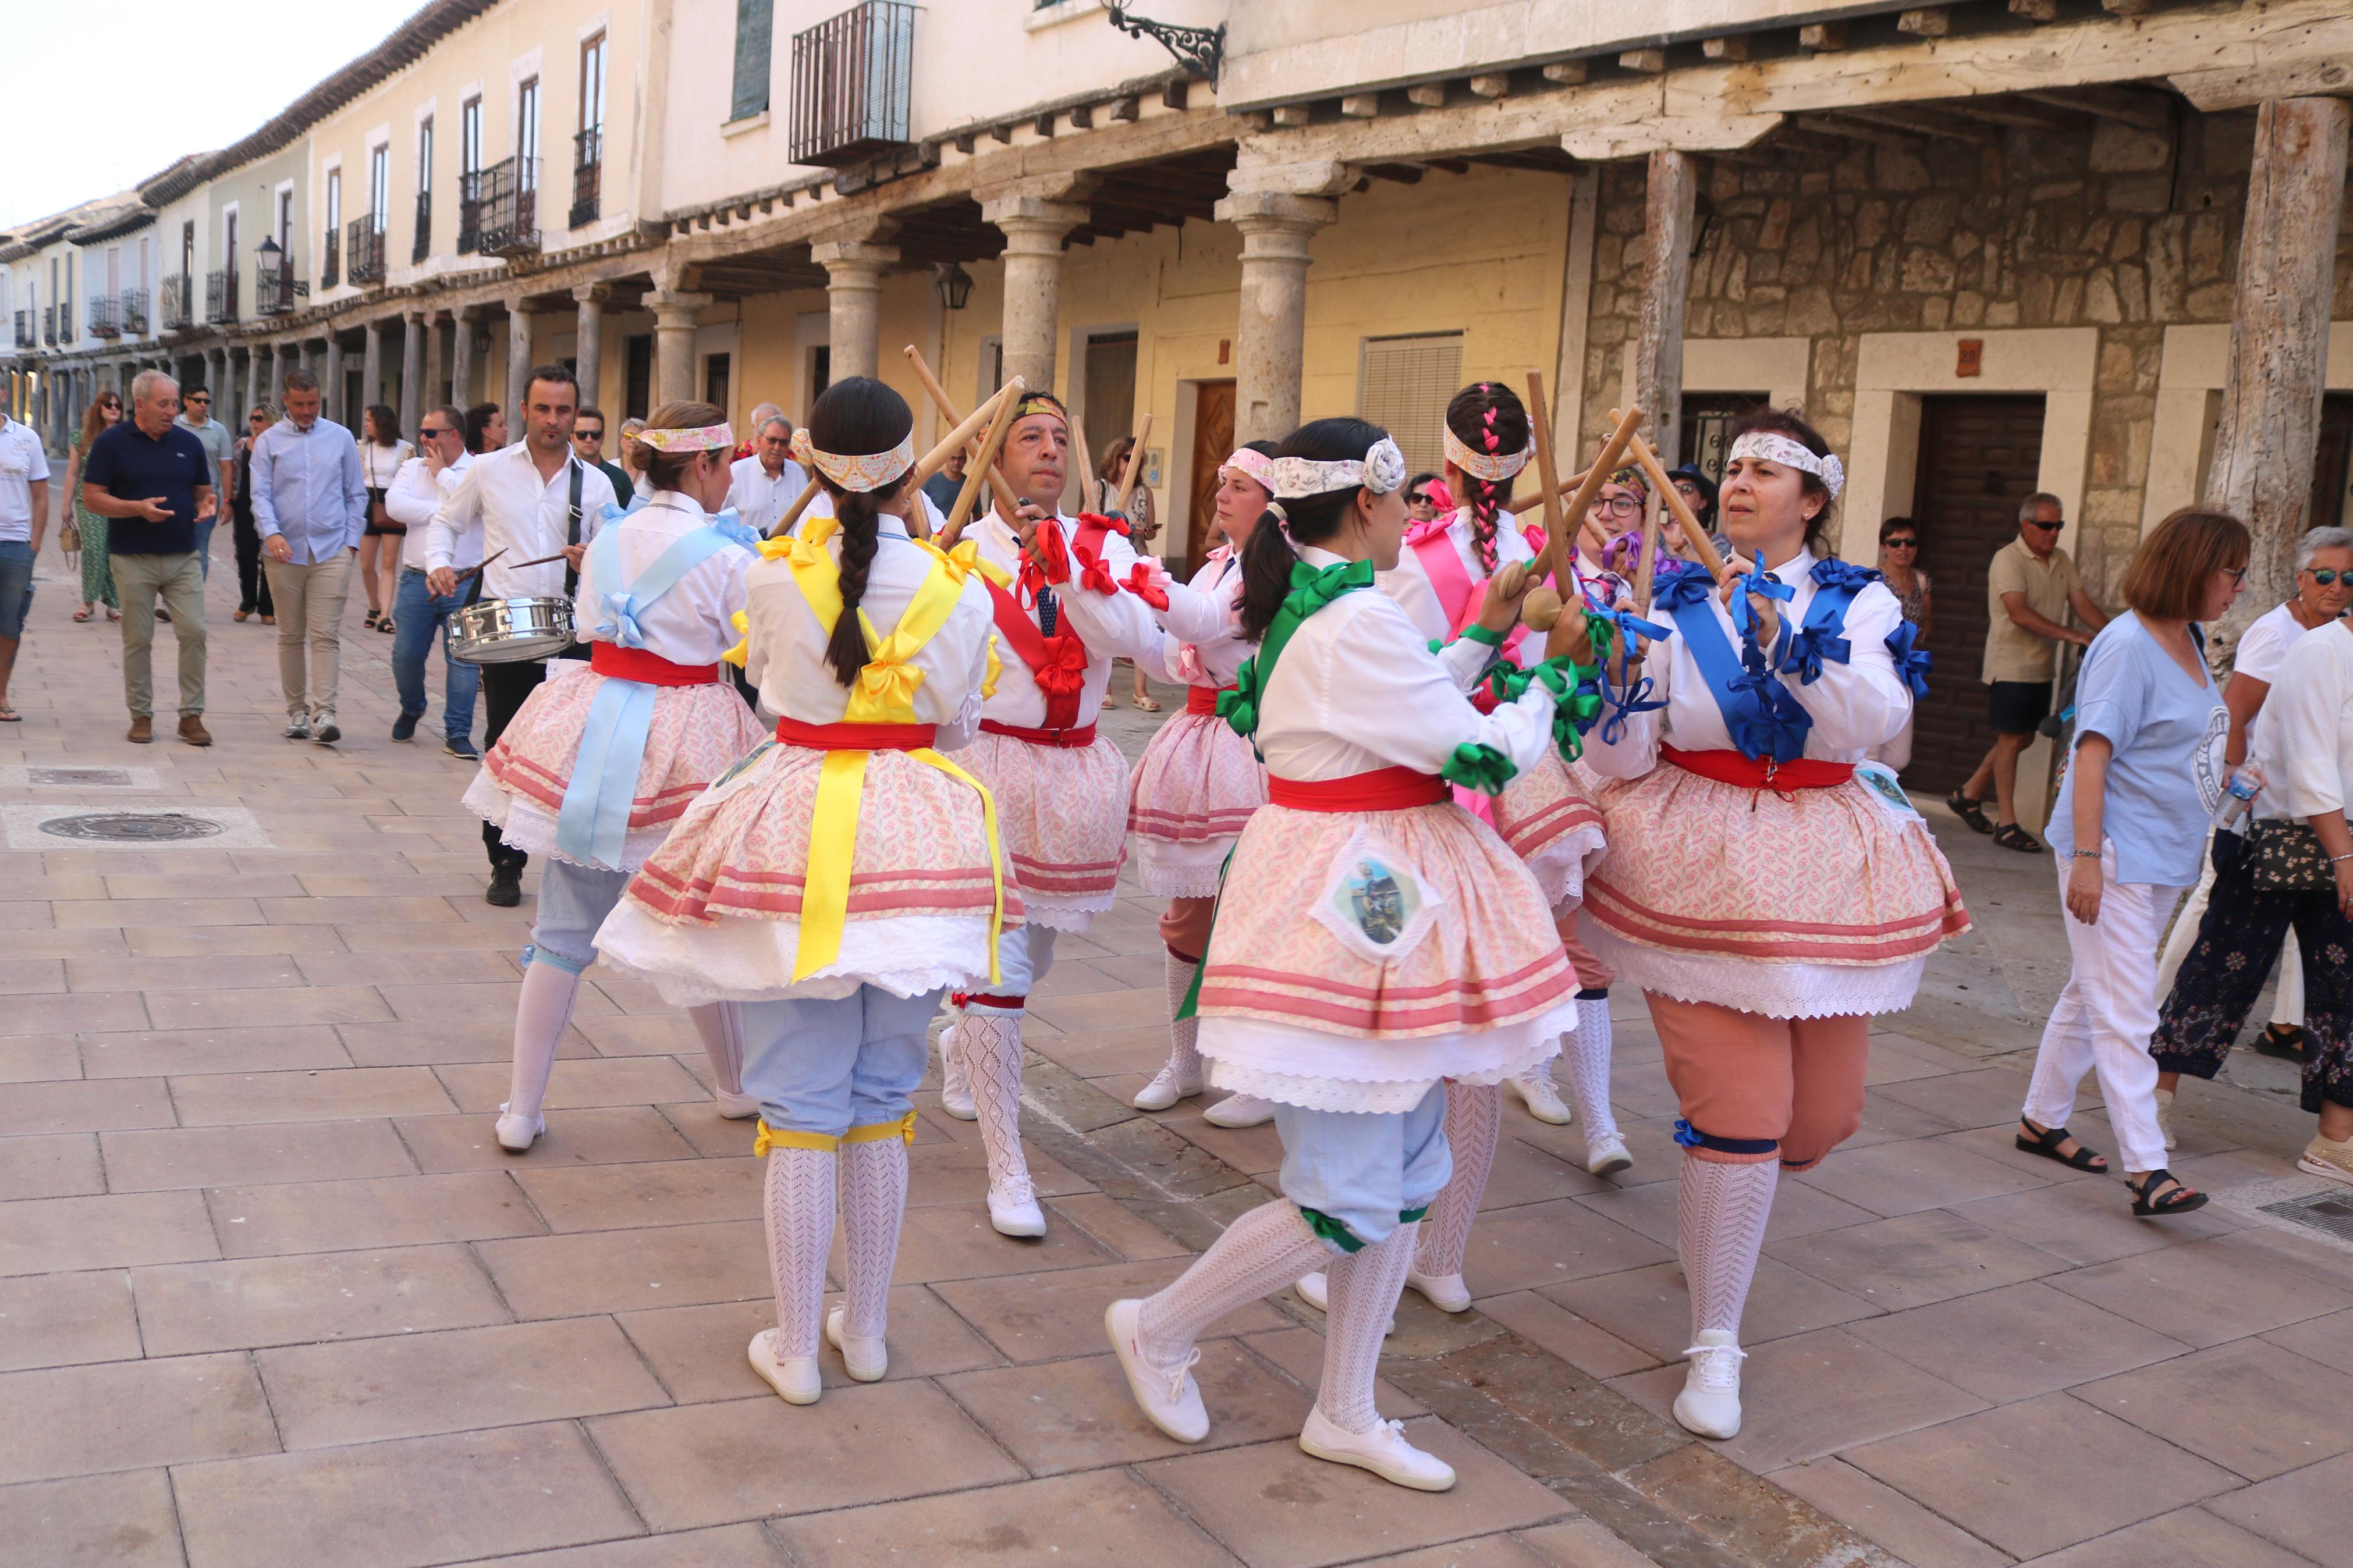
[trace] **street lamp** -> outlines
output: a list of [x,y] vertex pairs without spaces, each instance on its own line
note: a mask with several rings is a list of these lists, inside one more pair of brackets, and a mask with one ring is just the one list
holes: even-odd
[[935,268],[934,286],[944,310],[960,310],[966,307],[974,280],[956,262],[939,264]]

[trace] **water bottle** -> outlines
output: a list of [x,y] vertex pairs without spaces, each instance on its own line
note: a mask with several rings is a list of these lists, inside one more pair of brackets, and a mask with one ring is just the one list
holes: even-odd
[[2213,827],[2221,831],[2236,831],[2236,826],[2265,783],[2261,768],[2250,761],[2232,771],[2226,781],[2224,790],[2211,819]]

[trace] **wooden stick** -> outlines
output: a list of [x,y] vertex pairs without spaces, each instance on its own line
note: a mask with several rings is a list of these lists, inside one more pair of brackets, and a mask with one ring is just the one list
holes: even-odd
[[965,449],[986,430],[1005,394],[1004,388],[985,402],[920,459],[909,475],[909,483],[917,488],[941,469],[947,458],[960,449]]
[[1686,541],[1699,563],[1720,583],[1725,576],[1725,563],[1708,535],[1672,483],[1664,468],[1648,444],[1638,436],[1631,438],[1630,445],[1639,462],[1659,490],[1661,499],[1674,516]]
[[[1596,461],[1585,472],[1563,511],[1580,520],[1579,528],[1589,537],[1597,537],[1597,554],[1607,548],[1609,539],[1591,521],[1589,513],[1595,497],[1610,473],[1616,470],[1642,416],[1639,406],[1625,413],[1603,445]],[[1547,557],[1557,554],[1548,544]]]
[[[1540,494],[1533,494],[1525,498],[1514,500],[1506,508],[1514,516],[1521,516],[1543,505],[1545,498]],[[1587,473],[1580,471],[1561,480],[1557,492],[1564,498],[1573,493],[1575,488],[1584,481]]]
[[1011,392],[1011,396],[1002,396],[972,466],[940,535],[942,549],[952,549],[959,542],[985,476],[993,474],[993,464],[1013,420],[1012,416],[1025,385],[1020,376],[1013,376],[1000,392]]
[[[946,417],[953,423],[960,424],[964,419],[915,347],[909,343],[903,351],[927,393]],[[1008,516],[1017,510],[1021,502],[1001,473],[997,472],[988,463],[973,465],[987,480],[996,498],[1006,509]]]
[[1544,527],[1556,563],[1575,560],[1575,545],[1565,525],[1547,406],[1541,371],[1531,369],[1527,373],[1528,403],[1526,408],[1535,451],[1535,460],[1541,482],[1539,491],[1544,506]]
[[1092,487],[1096,482],[1096,470],[1091,446],[1082,419],[1074,409],[1071,416],[1071,452],[1076,460],[1074,467],[1080,480],[1079,505],[1074,510],[1083,512],[1094,510]]
[[813,478],[768,532],[765,537],[774,538],[787,534],[795,527],[815,498],[822,489],[821,483]]
[[1120,478],[1118,489],[1113,499],[1115,509],[1124,517],[1129,511],[1136,478],[1141,470],[1145,452],[1154,422],[1154,414],[1148,409],[1143,416],[1133,437],[1131,449]]
[[1661,520],[1663,513],[1663,500],[1655,497],[1645,510],[1635,587],[1636,614],[1647,616],[1651,602],[1657,552],[1660,546]]

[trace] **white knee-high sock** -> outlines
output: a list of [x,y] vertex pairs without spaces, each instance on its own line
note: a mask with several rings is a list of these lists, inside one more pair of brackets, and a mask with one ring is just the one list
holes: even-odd
[[1293,1205],[1280,1198],[1240,1215],[1180,1278],[1143,1303],[1138,1324],[1138,1345],[1155,1364],[1172,1366],[1181,1362],[1201,1332],[1226,1314],[1292,1284],[1304,1275],[1330,1263],[1338,1249],[1316,1236]]
[[908,1163],[905,1142],[897,1137],[844,1144],[841,1152],[842,1206],[846,1237],[846,1288],[843,1331],[849,1336],[879,1338],[885,1333],[888,1295],[907,1194]]
[[969,1079],[986,1155],[990,1187],[1002,1190],[1029,1185],[1029,1176],[1019,1132],[1019,1103],[1022,1065],[1021,1015],[966,1009],[958,1043]]
[[1190,990],[1198,967],[1198,963],[1187,961],[1170,952],[1166,954],[1167,992],[1171,1019],[1169,1068],[1185,1082],[1200,1082],[1204,1065],[1196,1047],[1198,1022],[1198,1017],[1177,1020],[1175,1016]]
[[1383,1240],[1334,1262],[1326,1269],[1332,1308],[1327,1315],[1324,1356],[1317,1403],[1326,1418],[1351,1434],[1369,1432],[1379,1420],[1374,1386],[1384,1337],[1417,1252],[1419,1226],[1409,1224]]
[[836,1152],[774,1146],[767,1155],[765,1213],[766,1237],[774,1278],[777,1324],[776,1355],[781,1359],[814,1358],[818,1352],[827,1260],[835,1224]]
[[1580,1000],[1577,1004],[1577,1027],[1563,1038],[1572,1096],[1588,1144],[1620,1135],[1609,1100],[1612,1044],[1612,1028],[1607,997]]
[[534,962],[526,967],[518,1001],[514,1029],[512,1077],[506,1113],[529,1118],[540,1115],[560,1038],[573,1014],[580,976],[554,964]]
[[1679,1251],[1691,1294],[1694,1342],[1703,1330],[1722,1330],[1736,1335],[1767,1228],[1778,1176],[1778,1162],[1732,1163],[1687,1156],[1683,1161],[1678,1196]]
[[728,1094],[741,1094],[744,1046],[740,1010],[735,1003],[716,1003],[687,1009],[703,1045],[719,1089]]
[[1422,1275],[1440,1278],[1461,1274],[1470,1237],[1497,1152],[1502,1121],[1502,1092],[1499,1085],[1472,1086],[1451,1082],[1446,1087],[1445,1134],[1452,1161],[1452,1173],[1419,1226],[1419,1256],[1414,1267]]

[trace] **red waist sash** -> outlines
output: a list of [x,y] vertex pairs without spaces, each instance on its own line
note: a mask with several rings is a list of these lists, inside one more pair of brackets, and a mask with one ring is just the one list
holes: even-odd
[[1835,787],[1853,778],[1854,764],[1807,759],[1783,763],[1755,759],[1731,750],[1685,752],[1662,744],[1661,752],[1669,763],[1704,778],[1742,787],[1781,791]]
[[1223,693],[1234,690],[1234,687],[1208,688],[1199,686],[1187,686],[1187,710],[1188,714],[1215,717],[1218,710],[1218,700]]
[[779,742],[824,751],[909,751],[931,747],[935,742],[936,725],[906,723],[849,723],[812,724],[780,716],[776,731]]
[[1092,745],[1096,738],[1096,725],[1092,723],[1075,729],[1047,728],[1036,729],[1008,725],[997,721],[983,719],[979,725],[980,731],[1013,738],[1031,744],[1071,749],[1080,749]]
[[666,687],[682,687],[714,683],[719,678],[720,665],[688,666],[675,663],[644,649],[626,648],[613,643],[596,640],[591,644],[589,658],[593,670],[607,677]]
[[1394,766],[1352,775],[1320,781],[1293,780],[1270,775],[1268,782],[1270,804],[1297,810],[1324,813],[1395,810],[1446,803],[1451,795],[1443,778],[1403,766]]

